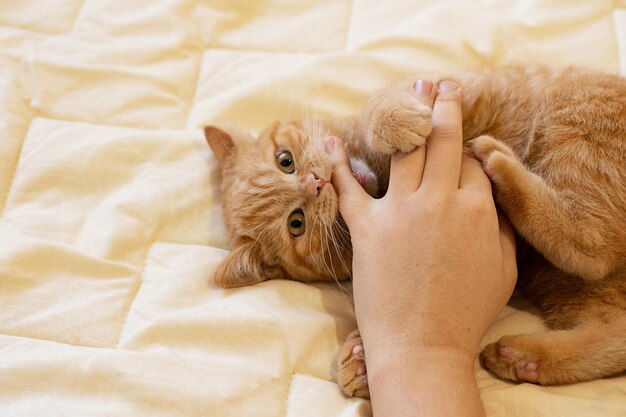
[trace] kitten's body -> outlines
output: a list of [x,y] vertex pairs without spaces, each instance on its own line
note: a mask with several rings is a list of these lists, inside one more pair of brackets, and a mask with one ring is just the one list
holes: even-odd
[[[562,384],[608,376],[626,370],[626,79],[574,69],[558,71],[511,68],[482,73],[465,73],[447,76],[463,85],[463,133],[492,180],[497,201],[523,239],[531,244],[520,261],[519,287],[541,309],[548,324],[556,331],[533,335],[509,336],[486,348],[482,355],[484,363],[500,377],[546,384]],[[420,103],[407,80],[376,93],[368,103],[360,121],[318,121],[314,129],[299,123],[278,124],[264,133],[258,143],[241,137],[234,141],[222,131],[207,129],[207,139],[223,165],[226,217],[235,247],[215,275],[219,284],[227,286],[243,285],[269,278],[285,277],[307,281],[345,278],[349,275],[350,245],[338,215],[335,191],[323,186],[315,191],[306,170],[330,178],[330,166],[320,143],[327,134],[343,137],[351,156],[364,161],[379,181],[378,194],[384,193],[389,174],[389,154],[396,150],[406,151],[423,144],[430,129],[430,110]],[[295,160],[300,163],[299,181],[314,189],[304,198],[295,194],[286,203],[273,199],[271,215],[259,208],[247,218],[237,211],[262,195],[282,193],[280,170],[272,184],[242,180],[240,169],[252,165],[264,148],[270,149],[260,169],[275,170],[273,157],[280,148],[305,146]],[[355,374],[363,359],[361,354],[349,354],[359,334],[351,335],[340,358],[340,383],[347,395],[367,395],[365,376]],[[307,240],[284,233],[285,219],[295,207],[301,207],[312,225]],[[279,237],[250,234],[255,222],[262,225],[272,221]],[[249,153],[246,146],[261,147]],[[444,77],[428,76],[433,82]]]

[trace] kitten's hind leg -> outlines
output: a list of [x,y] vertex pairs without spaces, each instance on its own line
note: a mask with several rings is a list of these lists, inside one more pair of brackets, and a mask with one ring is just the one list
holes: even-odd
[[348,335],[338,355],[338,383],[344,395],[351,397],[370,398],[366,371],[364,351],[359,330],[357,329]]
[[598,219],[593,218],[581,207],[570,203],[546,183],[544,179],[528,170],[508,146],[489,136],[481,136],[471,141],[471,147],[476,157],[481,161],[486,172],[494,184],[495,197],[500,207],[504,210],[517,231],[552,263],[560,269],[589,280],[601,279],[614,269],[616,260],[614,251],[607,243],[599,231],[603,226]]
[[590,321],[570,330],[558,330],[541,333],[503,337],[496,343],[488,345],[480,355],[483,364],[498,377],[509,380],[536,383],[544,385],[557,385],[574,383],[608,377],[626,371],[626,311],[616,309],[616,317],[609,322]]

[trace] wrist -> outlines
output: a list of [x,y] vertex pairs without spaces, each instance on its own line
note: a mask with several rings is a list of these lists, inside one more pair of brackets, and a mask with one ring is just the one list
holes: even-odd
[[384,349],[378,348],[371,349],[364,339],[364,346],[366,351],[368,375],[376,378],[377,374],[404,373],[403,369],[412,368],[416,376],[428,377],[432,374],[441,374],[451,373],[458,374],[457,370],[473,375],[476,356],[465,349],[447,346],[436,346],[408,345],[399,344],[393,347],[389,346]]
[[368,380],[374,415],[385,415],[402,416],[406,415],[451,416],[483,416],[484,412],[474,375],[474,358],[469,356],[466,352],[448,348],[435,348],[388,351],[385,355],[375,351],[373,357],[366,348]]
[[379,320],[378,322],[359,325],[360,333],[369,356],[376,357],[383,361],[392,353],[396,355],[409,355],[419,357],[437,356],[457,361],[465,361],[472,364],[478,354],[480,341],[482,337],[478,332],[465,328],[465,332],[452,325],[445,325],[431,326],[430,322],[436,323],[436,320],[425,320],[421,323]]

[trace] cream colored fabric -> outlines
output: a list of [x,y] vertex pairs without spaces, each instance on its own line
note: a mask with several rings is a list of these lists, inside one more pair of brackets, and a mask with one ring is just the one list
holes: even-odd
[[[268,282],[252,287],[227,291],[208,285],[211,274],[228,249],[216,179],[216,165],[199,128],[208,123],[232,121],[255,132],[277,118],[306,115],[354,115],[374,90],[411,72],[520,63],[560,65],[579,64],[610,72],[626,72],[626,1],[520,0],[381,1],[373,0],[264,1],[202,0],[3,0],[0,4],[0,416],[238,416],[272,417],[369,416],[369,402],[342,397],[333,381],[333,363],[340,342],[355,325],[350,297],[332,285],[306,285],[294,282]],[[478,381],[489,416],[607,416],[626,416],[626,376],[565,387],[542,387],[498,382],[477,366]],[[506,334],[541,329],[541,323],[529,305],[515,298],[484,341]]]

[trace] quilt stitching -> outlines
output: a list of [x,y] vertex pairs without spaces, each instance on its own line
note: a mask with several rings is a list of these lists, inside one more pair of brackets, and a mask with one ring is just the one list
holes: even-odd
[[191,102],[189,104],[187,112],[185,126],[189,126],[189,120],[191,116],[193,108],[197,98],[198,91],[198,87],[202,77],[202,71],[204,64],[204,56],[205,52],[199,53],[199,62],[197,65],[197,69],[195,77],[193,94],[191,98]]
[[71,27],[68,32],[73,32],[79,20],[81,14],[88,0],[83,0],[80,5],[77,9],[77,11],[74,17],[73,23]]
[[291,392],[291,388],[295,375],[295,371],[291,371],[289,379],[287,385],[286,390],[286,394],[284,398],[284,404],[285,404],[283,416],[286,417],[289,415],[289,400]]
[[[3,205],[0,205],[0,221],[4,216],[11,192],[13,185],[17,172],[21,158],[25,143],[28,134],[26,134],[21,138],[19,147],[15,161],[11,170],[11,175],[7,182],[7,185],[5,194],[0,201]],[[26,132],[30,129],[33,119],[31,119],[28,127],[26,130]]]
[[153,240],[153,243],[149,245],[148,249],[146,252],[145,259],[143,263],[142,268],[135,280],[135,284],[131,290],[131,296],[130,296],[126,306],[122,311],[124,312],[124,316],[117,341],[114,345],[119,348],[125,329],[126,329],[127,321],[133,305],[140,291],[143,280],[144,273],[149,259],[150,253],[152,249],[157,242]]

